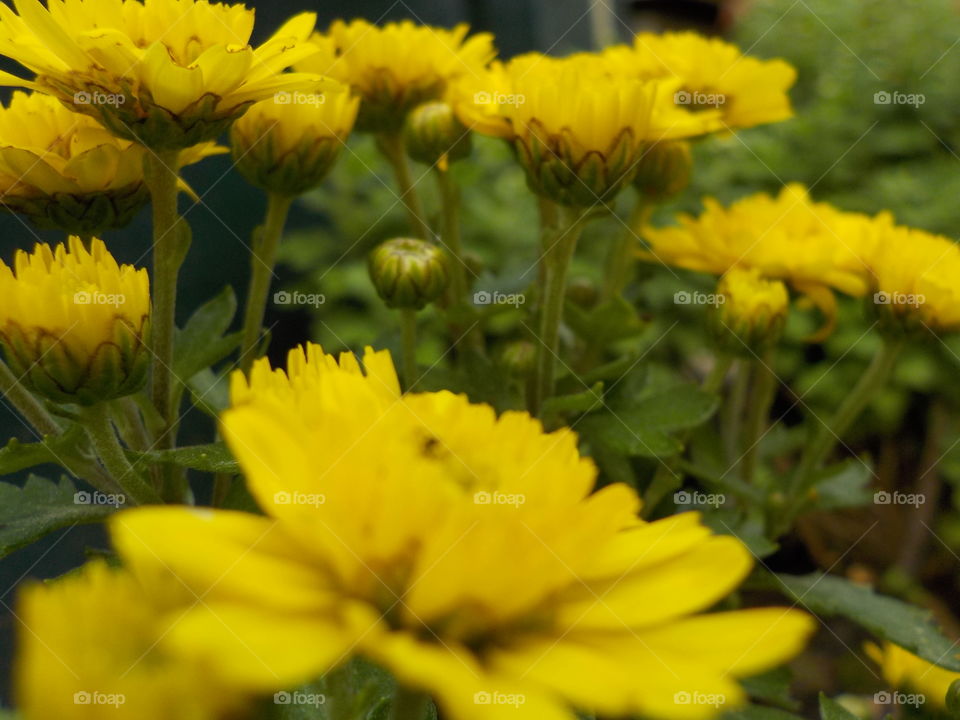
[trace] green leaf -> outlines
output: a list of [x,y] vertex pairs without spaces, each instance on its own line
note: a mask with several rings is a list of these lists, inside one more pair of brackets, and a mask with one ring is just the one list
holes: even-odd
[[706,421],[716,411],[719,401],[717,397],[690,384],[679,384],[668,388],[658,390],[629,407],[586,418],[579,426],[592,442],[599,442],[609,448],[627,455],[651,457],[667,457],[678,454],[683,448],[682,442],[670,433],[694,427]]
[[[117,504],[91,504],[92,493],[79,493],[73,483],[65,476],[59,483],[31,474],[22,488],[11,483],[0,483],[0,558],[28,544],[53,531],[70,525],[97,522],[116,510]],[[107,501],[112,496],[97,495]]]
[[209,368],[205,368],[189,379],[187,384],[190,394],[190,399],[194,406],[215,419],[219,418],[220,414],[229,406],[229,380],[226,374],[218,374]]
[[573,329],[575,333],[593,347],[603,348],[615,342],[641,334],[647,328],[647,323],[642,320],[633,306],[621,297],[617,296],[588,310],[582,308],[573,303],[566,303],[565,314],[565,322]]
[[587,390],[574,394],[551,397],[543,403],[542,411],[543,415],[549,415],[555,413],[570,412],[585,413],[596,409],[603,405],[603,382],[597,382]]
[[873,496],[868,487],[874,475],[872,468],[860,459],[851,458],[843,462],[824,469],[820,474],[814,485],[817,494],[816,508],[829,510],[866,506],[872,502]]
[[741,680],[742,685],[751,698],[775,705],[786,710],[798,710],[801,704],[791,696],[790,691],[792,675],[788,667],[782,667]]
[[776,575],[781,592],[818,615],[844,617],[862,626],[877,636],[900,646],[930,662],[960,673],[960,663],[953,643],[935,625],[930,612],[893,598],[876,594],[871,588],[855,584],[841,578],[820,573],[802,576]]
[[217,296],[200,307],[176,335],[176,356],[174,362],[174,372],[177,377],[188,380],[200,371],[217,363],[223,359],[239,346],[242,336],[240,332],[225,335],[236,312],[237,302],[232,288],[228,286]]
[[46,436],[42,441],[33,443],[23,443],[13,437],[0,451],[0,475],[5,475],[38,465],[50,463],[63,465],[62,461],[76,456],[77,447],[83,441],[84,431],[80,425],[73,424],[65,431],[59,435]]
[[148,463],[173,464],[179,467],[213,473],[236,474],[240,472],[238,465],[225,444],[221,442],[205,445],[184,447],[172,450],[154,451],[143,453],[132,451],[127,452],[131,459],[137,461],[142,460]]
[[858,720],[860,719],[837,702],[829,698],[821,692],[819,696],[819,703],[821,720]]

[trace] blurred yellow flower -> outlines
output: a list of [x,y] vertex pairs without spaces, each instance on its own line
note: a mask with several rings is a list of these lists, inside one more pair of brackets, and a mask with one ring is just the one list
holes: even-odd
[[892,321],[898,328],[915,329],[922,325],[933,332],[948,332],[960,329],[960,248],[952,239],[916,229],[895,225],[888,216],[873,223],[876,233],[874,249],[869,255],[869,263],[875,279],[873,300],[884,321]]
[[481,133],[502,137],[514,144],[532,190],[564,205],[585,207],[607,202],[635,177],[639,160],[649,142],[698,136],[720,127],[717,112],[693,113],[674,104],[673,95],[679,85],[674,79],[648,81],[612,74],[599,57],[583,54],[560,59],[537,54],[516,57],[504,66],[497,65],[478,78],[463,78],[450,92],[450,99],[465,125]]
[[[127,224],[149,199],[143,168],[144,147],[115,137],[92,118],[69,110],[57,99],[41,93],[28,94],[17,90],[7,108],[0,107],[0,205],[25,215],[40,227],[60,229],[68,233],[89,237]],[[227,150],[210,141],[182,151],[179,165],[187,165]]]
[[723,275],[717,286],[718,306],[714,314],[721,336],[731,332],[737,338],[729,345],[733,351],[749,350],[759,354],[778,339],[785,323],[789,305],[789,295],[782,281],[765,279],[756,268],[733,267]]
[[99,239],[92,239],[89,250],[76,236],[69,238],[69,246],[38,244],[32,254],[17,251],[13,270],[0,260],[0,340],[8,363],[30,388],[56,402],[91,404],[136,392],[143,382],[148,364],[146,344],[150,313],[149,279],[146,270],[118,264]]
[[855,213],[842,212],[825,203],[813,203],[803,185],[789,184],[775,197],[762,193],[742,199],[725,208],[712,198],[704,199],[705,210],[697,218],[683,213],[678,217],[679,225],[661,228],[647,227],[641,231],[650,248],[640,251],[641,259],[722,276],[733,267],[754,268],[764,277],[782,280],[810,298],[829,319],[824,331],[829,333],[836,311],[835,289],[853,296],[864,296],[871,285],[868,259],[874,235],[874,219]]
[[340,20],[333,23],[326,35],[314,34],[313,41],[320,51],[296,65],[298,70],[331,76],[348,84],[362,97],[357,129],[374,132],[394,132],[400,129],[408,112],[423,102],[440,99],[450,83],[460,76],[480,74],[496,53],[491,34],[481,33],[467,37],[468,26],[464,24],[448,29],[416,24],[408,20],[387,23],[379,27],[360,18],[347,23]]
[[925,696],[925,701],[939,708],[945,708],[947,691],[953,682],[960,679],[960,673],[953,672],[933,664],[890,642],[884,642],[882,648],[872,643],[868,643],[865,648],[868,656],[880,666],[884,680],[891,689],[912,690],[921,693]]
[[[745,699],[736,679],[783,663],[800,650],[814,626],[808,615],[790,609],[760,609],[697,615],[731,592],[751,569],[751,555],[736,538],[712,535],[693,512],[646,524],[636,517],[639,502],[633,490],[618,484],[594,492],[594,464],[579,455],[575,435],[567,429],[547,434],[527,413],[509,412],[497,417],[493,409],[448,392],[402,395],[388,354],[365,352],[366,376],[354,358],[343,355],[340,366],[314,346],[292,353],[288,377],[260,361],[250,380],[234,379],[232,408],[223,417],[223,431],[267,517],[176,508],[139,509],[114,515],[111,530],[121,556],[143,572],[173,572],[206,602],[171,631],[175,643],[212,652],[230,647],[229,663],[294,682],[316,675],[355,651],[389,668],[404,685],[433,694],[447,717],[464,720],[504,717],[574,720],[573,707],[600,714],[703,719]],[[257,656],[235,652],[238,637],[250,642]]]
[[269,191],[288,196],[299,195],[319,184],[335,163],[356,120],[359,98],[352,96],[346,87],[327,82],[322,93],[280,92],[273,97],[256,104],[232,126],[231,133],[234,160],[237,168],[250,182]]
[[682,81],[674,100],[682,106],[695,109],[719,109],[725,126],[729,129],[746,128],[761,124],[786,120],[793,115],[788,91],[796,81],[796,69],[781,59],[763,60],[743,54],[737,46],[719,39],[706,37],[693,32],[662,33],[643,33],[636,35],[632,53],[615,50],[607,53],[608,60],[623,73],[636,73],[645,78],[675,77]]
[[303,13],[291,19],[256,50],[249,44],[255,13],[243,6],[195,0],[71,0],[49,3],[49,10],[37,0],[16,0],[16,11],[0,5],[0,52],[38,75],[32,82],[3,72],[2,83],[34,88],[52,94],[79,111],[99,119],[112,133],[158,150],[185,148],[217,137],[252,103],[282,91],[311,90],[319,79],[311,75],[282,73],[284,69],[317,50],[307,41],[316,21],[314,13]]
[[17,613],[22,624],[14,672],[18,708],[24,720],[115,718],[119,720],[219,720],[243,706],[244,695],[218,681],[210,663],[168,652],[163,638],[176,617],[197,600],[181,585],[143,584],[127,572],[111,568],[100,559],[63,578],[45,584],[33,583],[21,589]]

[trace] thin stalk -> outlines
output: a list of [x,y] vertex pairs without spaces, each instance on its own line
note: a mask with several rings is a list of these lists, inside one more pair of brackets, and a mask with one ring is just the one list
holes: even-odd
[[903,341],[884,338],[881,347],[850,393],[846,396],[828,423],[819,422],[794,475],[792,485],[796,497],[805,490],[811,476],[835,448],[839,438],[843,436],[852,424],[886,382],[891,374],[903,345]]
[[263,225],[254,235],[251,259],[251,273],[244,318],[243,337],[241,348],[240,368],[247,373],[256,357],[256,350],[259,342],[279,245],[289,213],[294,198],[273,193],[268,194],[266,217]]
[[119,442],[111,421],[107,403],[101,403],[84,409],[82,414],[84,426],[101,461],[116,483],[131,500],[137,504],[152,503],[160,503],[161,499],[153,489],[143,480],[127,458],[123,449]]
[[407,393],[412,390],[417,378],[417,364],[416,360],[417,338],[417,327],[416,310],[406,308],[400,310],[402,357],[402,372],[404,383],[404,389]]
[[531,414],[538,415],[544,401],[553,395],[555,384],[555,375],[559,349],[559,332],[562,321],[566,287],[570,264],[583,226],[583,219],[577,209],[564,207],[560,224],[555,230],[547,228],[544,246],[546,277],[541,293],[539,339],[534,379],[534,389],[530,410]]
[[439,192],[442,203],[442,212],[443,220],[441,240],[451,257],[451,293],[455,304],[465,301],[469,283],[466,273],[467,267],[464,261],[460,227],[460,194],[455,182],[450,176],[449,172],[438,168],[435,173]]
[[704,391],[714,394],[718,393],[722,387],[723,383],[733,364],[733,357],[726,354],[722,354],[717,357],[711,370],[703,382],[701,386]]
[[430,228],[425,219],[422,203],[414,185],[401,133],[394,132],[379,134],[379,145],[385,156],[392,166],[396,177],[400,194],[399,198],[407,210],[411,231],[415,237],[426,240],[431,236]]
[[151,394],[154,404],[165,422],[164,431],[158,439],[158,448],[163,449],[173,448],[175,442],[176,410],[173,406],[173,377],[176,298],[178,273],[189,246],[189,234],[177,212],[178,180],[177,173],[179,150],[146,153],[144,162],[145,180],[151,194],[153,221],[153,277],[152,350],[154,355]]
[[728,464],[736,461],[741,441],[744,411],[749,388],[750,376],[750,366],[742,359],[737,362],[732,389],[724,409],[723,436],[724,451]]
[[6,364],[0,360],[0,392],[35,429],[42,435],[54,435],[60,433],[60,428],[56,421],[44,407],[41,402],[24,387]]
[[630,280],[632,271],[635,266],[636,260],[634,254],[638,232],[648,221],[655,206],[638,193],[627,223],[627,227],[613,239],[613,244],[609,250],[605,267],[605,274],[601,297],[605,300],[610,300],[622,294]]
[[769,412],[774,398],[776,387],[776,377],[771,368],[773,361],[773,353],[769,352],[763,359],[756,359],[753,364],[753,390],[750,404],[747,410],[746,429],[746,439],[747,447],[743,454],[742,479],[748,483],[753,482],[759,451],[760,440],[766,429],[769,418]]
[[412,690],[399,685],[392,702],[388,720],[422,720],[426,712],[428,697],[419,691]]

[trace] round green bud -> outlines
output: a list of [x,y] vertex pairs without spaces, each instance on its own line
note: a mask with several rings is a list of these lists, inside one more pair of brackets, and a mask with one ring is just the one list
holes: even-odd
[[693,162],[689,143],[684,141],[661,141],[648,146],[638,164],[637,173],[633,181],[634,186],[648,199],[658,202],[664,201],[682,192],[689,184],[692,173]]
[[403,132],[407,152],[412,159],[431,166],[435,164],[442,170],[446,170],[449,163],[466,157],[471,153],[471,133],[457,118],[451,106],[445,102],[435,101],[423,104],[414,109],[407,118]]
[[960,680],[954,680],[948,688],[945,698],[945,704],[949,717],[956,719],[960,719]]
[[536,359],[536,348],[533,343],[524,340],[510,343],[503,350],[501,354],[501,361],[505,369],[512,375],[523,377],[531,374],[534,368]]
[[376,247],[370,255],[368,265],[370,276],[377,291],[388,307],[400,309],[421,309],[442,295],[449,283],[450,274],[447,256],[441,248],[422,240],[407,238],[398,238],[387,241]]

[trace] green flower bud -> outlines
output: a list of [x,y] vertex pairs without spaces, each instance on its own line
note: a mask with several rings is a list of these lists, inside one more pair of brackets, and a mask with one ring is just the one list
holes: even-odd
[[423,104],[411,112],[406,121],[403,134],[407,152],[412,159],[431,166],[435,164],[442,170],[447,170],[449,162],[467,157],[471,150],[471,133],[456,117],[451,106],[444,102],[436,101]]
[[566,292],[566,296],[569,301],[584,309],[590,309],[596,305],[599,297],[599,293],[596,284],[588,278],[584,277],[575,277],[570,280]]
[[785,286],[781,281],[764,279],[755,269],[732,268],[719,281],[711,316],[714,333],[723,349],[736,354],[761,354],[778,341],[782,333],[789,307],[789,296]]
[[956,719],[960,719],[960,680],[954,680],[948,688],[945,698],[945,703],[947,711],[950,717]]
[[389,307],[400,309],[421,309],[442,295],[449,283],[449,273],[448,260],[442,249],[428,242],[407,238],[398,238],[381,243],[369,256],[369,273],[379,295]]
[[526,341],[516,341],[506,346],[502,352],[501,357],[501,361],[504,367],[511,375],[520,376],[520,377],[529,375],[534,369],[536,357],[536,348],[533,343]]
[[653,144],[647,148],[639,162],[636,175],[633,181],[634,186],[648,199],[658,202],[664,201],[682,192],[689,184],[692,173],[693,163],[689,142],[680,141],[662,141]]

